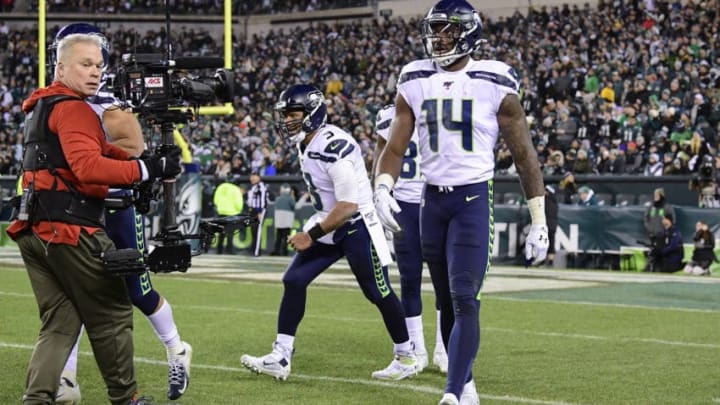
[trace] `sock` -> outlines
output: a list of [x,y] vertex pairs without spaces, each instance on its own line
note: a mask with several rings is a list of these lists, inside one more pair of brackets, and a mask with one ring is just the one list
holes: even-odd
[[408,352],[412,352],[413,350],[413,345],[410,339],[406,341],[401,343],[398,343],[394,344],[394,353]]
[[445,352],[445,348],[442,337],[441,324],[441,311],[437,310],[436,313],[437,313],[436,332],[436,345],[435,347],[437,351],[441,347]]
[[171,307],[168,301],[164,300],[162,305],[154,314],[147,316],[147,317],[156,335],[166,348],[167,352],[171,354],[179,354],[184,348],[181,343],[181,340],[174,321]]
[[406,323],[410,339],[414,344],[416,352],[422,352],[426,351],[423,331],[422,316],[418,315],[419,316],[405,318]]
[[294,341],[295,337],[291,335],[283,334],[278,333],[277,336],[276,341],[284,348],[288,350],[292,353],[294,346]]
[[70,373],[73,377],[76,375],[77,365],[77,360],[80,340],[83,332],[84,326],[81,325],[80,331],[77,339],[73,347],[67,360],[64,368],[62,373]]

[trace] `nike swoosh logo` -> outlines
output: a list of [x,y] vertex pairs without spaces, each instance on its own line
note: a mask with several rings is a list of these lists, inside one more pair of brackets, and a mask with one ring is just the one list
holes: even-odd
[[339,144],[334,144],[330,146],[331,151],[332,150],[336,150],[339,146]]
[[165,171],[166,165],[166,157],[162,157],[160,160],[161,168],[162,166],[162,171]]
[[346,233],[349,235],[353,234],[353,233],[357,232],[357,229],[354,229],[350,230]]
[[470,202],[480,197],[479,195],[475,195],[473,196],[466,196],[465,199],[466,202]]

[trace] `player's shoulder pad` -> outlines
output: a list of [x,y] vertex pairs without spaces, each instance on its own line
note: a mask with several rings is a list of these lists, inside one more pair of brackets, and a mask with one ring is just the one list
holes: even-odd
[[428,78],[439,72],[431,59],[422,59],[420,60],[413,61],[407,64],[402,68],[398,82],[398,85],[400,85],[414,80]]
[[385,130],[389,128],[393,119],[395,115],[395,104],[389,104],[385,106],[377,113],[375,127],[376,131],[381,131]]
[[311,159],[315,159],[331,163],[335,162],[351,154],[355,149],[356,142],[347,132],[337,127],[330,125],[326,125],[323,131],[316,135],[320,137],[317,149],[309,151],[307,156]]
[[515,91],[519,91],[519,77],[516,71],[510,66],[503,62],[494,60],[481,60],[477,61],[471,61],[466,70],[467,75],[472,79],[477,79],[489,81],[499,86],[506,87]]

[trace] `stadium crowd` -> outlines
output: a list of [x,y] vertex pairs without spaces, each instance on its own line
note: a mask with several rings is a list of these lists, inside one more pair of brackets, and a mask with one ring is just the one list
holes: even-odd
[[[233,0],[232,5],[233,14],[246,15],[306,12],[320,10],[353,7],[363,7],[368,5],[369,0],[269,0],[253,1]],[[165,0],[57,0],[49,3],[49,12],[75,13],[77,12],[86,13],[100,12],[115,14],[165,14]],[[169,4],[174,14],[185,14],[218,15],[222,14],[224,5],[222,0],[171,0]],[[3,10],[12,11],[14,7],[14,0],[1,0]],[[31,0],[28,4],[28,11],[35,12],[38,5],[37,0]]]
[[[514,67],[522,82],[522,101],[545,174],[578,173],[668,175],[696,172],[704,156],[717,154],[720,111],[720,41],[720,0],[709,0],[701,2],[619,1],[599,3],[597,7],[566,6],[532,10],[527,16],[518,12],[509,17],[483,21],[487,45],[476,55],[501,59]],[[329,107],[329,121],[350,131],[359,142],[371,166],[376,111],[393,99],[400,68],[408,61],[425,55],[416,20],[393,19],[330,25],[314,22],[309,28],[280,29],[235,42],[234,61],[236,92],[234,117],[202,117],[181,129],[206,173],[223,178],[229,174],[245,175],[255,170],[266,176],[298,173],[297,152],[276,136],[272,107],[280,90],[295,82],[311,82],[324,89]],[[11,29],[4,23],[0,25],[0,59],[2,66],[0,105],[3,115],[0,130],[0,174],[16,173],[21,156],[22,126],[21,101],[36,85],[36,32],[30,28]],[[163,49],[166,36],[163,29],[139,34],[132,27],[120,27],[107,33],[113,44],[113,64],[121,54],[138,45],[138,51]],[[221,55],[220,43],[200,28],[181,27],[173,36],[177,55]],[[514,167],[505,144],[499,143],[497,171],[514,174]],[[280,7],[299,2],[257,2]],[[50,39],[57,28],[47,30]]]

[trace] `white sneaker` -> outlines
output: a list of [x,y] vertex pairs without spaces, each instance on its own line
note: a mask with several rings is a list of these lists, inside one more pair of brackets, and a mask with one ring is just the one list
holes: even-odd
[[433,358],[433,364],[439,368],[442,373],[448,373],[448,359],[447,354],[445,350],[444,345],[438,344],[435,348]]
[[180,342],[184,349],[178,354],[172,354],[168,353],[168,364],[169,368],[167,396],[169,400],[174,400],[180,398],[185,392],[189,385],[190,379],[190,370],[192,354],[192,348],[187,342]]
[[55,402],[56,404],[69,405],[79,404],[81,400],[81,394],[80,389],[74,374],[64,371],[63,372],[60,380],[60,384],[56,395]]
[[459,405],[480,405],[480,399],[475,385],[474,380],[470,380],[469,382],[464,385],[462,394],[459,400]]
[[416,349],[415,351],[415,355],[417,360],[417,372],[419,373],[423,371],[428,365],[429,361],[428,356],[428,354],[424,347],[419,349],[421,350]]
[[273,342],[273,352],[261,357],[256,357],[245,354],[241,355],[241,363],[250,370],[258,374],[266,374],[283,381],[287,379],[291,371],[291,358],[294,351],[283,347],[279,342]]
[[372,377],[377,379],[398,381],[410,377],[415,376],[418,372],[418,360],[414,353],[410,352],[400,352],[395,354],[393,361],[385,369],[376,371],[372,373]]
[[457,398],[454,394],[450,393],[445,393],[442,398],[438,404],[439,405],[458,405],[459,403]]

